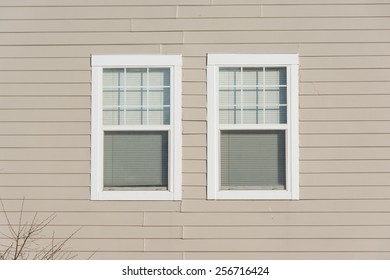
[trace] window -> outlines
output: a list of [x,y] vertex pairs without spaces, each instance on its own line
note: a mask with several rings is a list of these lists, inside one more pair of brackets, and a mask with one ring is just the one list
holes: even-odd
[[93,55],[92,60],[92,143],[91,198],[97,200],[181,200],[181,56],[177,55]]
[[298,184],[298,55],[294,54],[269,55],[255,54],[209,54],[208,59],[207,76],[208,110],[208,199],[298,199],[299,193]]

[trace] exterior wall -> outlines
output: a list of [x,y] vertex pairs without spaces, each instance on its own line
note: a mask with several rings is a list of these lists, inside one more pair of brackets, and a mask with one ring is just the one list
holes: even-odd
[[[70,242],[79,259],[87,258],[93,251],[96,259],[314,259],[390,259],[390,4],[388,0],[279,0],[114,0],[110,1],[96,0],[36,0],[33,5],[27,0],[1,0],[0,7],[0,195],[11,217],[16,216],[24,197],[26,215],[56,213],[57,217],[47,229],[60,239],[81,228]],[[300,53],[300,201],[206,201],[206,53]],[[91,54],[161,54],[183,54],[183,201],[90,201],[90,168]],[[5,219],[0,216],[0,229],[4,229]]]

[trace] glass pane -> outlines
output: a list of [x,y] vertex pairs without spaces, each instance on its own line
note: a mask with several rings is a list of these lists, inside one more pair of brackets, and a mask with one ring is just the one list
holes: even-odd
[[144,88],[140,88],[138,89],[127,89],[126,94],[126,105],[129,106],[142,106],[147,104],[147,90]]
[[244,107],[243,112],[243,123],[246,124],[261,124],[265,121],[263,121],[264,117],[263,109],[260,107]]
[[124,102],[124,92],[123,90],[115,89],[107,89],[103,91],[103,106],[122,106]]
[[153,125],[168,124],[169,124],[170,120],[169,108],[150,108],[149,111],[149,124]]
[[107,108],[103,109],[103,125],[119,125],[124,124],[124,110],[120,108],[116,107],[118,108]]
[[137,87],[137,88],[148,85],[147,84],[147,68],[139,68],[141,69],[133,68],[127,68],[126,71],[126,86],[127,88],[132,87]]
[[170,89],[168,88],[163,88],[159,89],[150,89],[149,94],[149,106],[155,106],[170,105]]
[[220,160],[221,164],[221,188],[224,190],[242,190],[257,189],[262,190],[285,189],[286,185],[285,131],[221,131],[221,156]]
[[286,106],[279,106],[277,107],[267,107],[265,111],[265,123],[270,124],[283,124],[287,123],[287,110]]
[[241,90],[239,89],[227,89],[225,90],[220,90],[219,93],[219,98],[220,106],[231,106],[236,105],[240,106],[241,104]]
[[246,86],[257,87],[255,86],[263,85],[263,68],[243,68],[243,85]]
[[147,111],[145,107],[139,107],[137,108],[127,108],[126,111],[126,124],[129,125],[140,125],[147,124]]
[[266,94],[265,98],[266,104],[271,105],[287,104],[287,98],[286,91],[286,87],[281,87],[279,88],[267,88],[265,94]]
[[107,69],[103,69],[103,87],[107,88],[108,87],[116,87],[123,86],[124,84],[124,69],[110,68],[105,68]]
[[104,188],[118,188],[135,189],[138,187],[153,189],[157,188],[166,190],[168,185],[168,134],[166,131],[146,132],[132,132],[106,131],[104,135]]
[[154,87],[169,87],[170,85],[170,69],[168,68],[151,68],[149,71],[149,86]]
[[243,105],[245,106],[262,105],[263,103],[263,92],[262,88],[252,88],[254,89],[248,88],[250,89],[244,89],[243,92]]
[[240,86],[241,84],[241,68],[237,67],[238,68],[220,68],[219,71],[219,85],[223,87],[231,87]]
[[237,124],[241,123],[241,109],[236,107],[227,107],[225,108],[220,108],[219,113],[219,120],[221,124]]
[[265,68],[265,85],[277,86],[278,85],[285,85],[287,84],[286,75],[286,69],[285,67],[282,67],[278,68]]

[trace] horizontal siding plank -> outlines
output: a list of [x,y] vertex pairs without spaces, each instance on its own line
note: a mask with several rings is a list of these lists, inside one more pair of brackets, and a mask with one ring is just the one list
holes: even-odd
[[373,225],[377,226],[389,224],[390,213],[154,213],[145,213],[145,225],[156,226],[158,225],[163,226],[187,225],[200,226],[221,226],[225,225],[232,226],[244,226],[267,225],[310,225],[314,226],[321,225]]
[[148,7],[136,6],[126,6],[114,7],[110,6],[100,7],[93,6],[85,7],[76,6],[72,7],[38,7],[29,5],[29,9],[22,9],[18,7],[3,7],[0,12],[0,19],[20,19],[25,20],[48,19],[117,19],[122,18],[126,19],[133,18],[174,18],[176,15],[176,7],[162,6],[152,6]]
[[[310,200],[306,200],[304,196],[306,190],[312,188],[314,193],[317,187],[310,187],[303,188],[301,187],[302,200],[298,201],[290,201],[287,205],[285,201],[210,201],[184,201],[182,207],[183,213],[260,213],[326,213],[361,212],[363,208],[368,213],[384,212],[388,213],[390,210],[389,200],[384,198],[380,200],[353,200],[349,199],[321,200],[319,194],[316,199]],[[352,193],[354,188],[350,187],[349,192]],[[368,192],[372,187],[366,187]],[[372,192],[377,191],[373,187]],[[336,188],[327,187],[331,190]],[[343,189],[346,191],[347,187]],[[377,194],[379,194],[383,187]]]
[[90,148],[0,148],[0,160],[9,160],[16,161],[23,160],[33,160],[31,161],[40,160],[74,160],[90,160]]
[[[130,4],[128,0],[111,0],[109,4],[111,6],[126,6],[124,5],[133,6],[165,6],[188,5],[192,6],[197,5],[207,5],[212,3],[214,5],[254,5],[258,4],[269,5],[283,4],[294,5],[301,5],[305,4],[316,5],[333,4],[337,5],[342,4],[368,4],[366,0],[324,0],[313,2],[309,0],[294,0],[293,4],[290,0],[216,0],[198,0],[171,0],[162,2],[159,0],[132,0]],[[56,0],[34,0],[34,6],[108,6],[107,2],[104,0],[67,0],[66,3]],[[31,2],[27,0],[19,0],[15,2],[11,0],[3,0],[0,6],[17,6],[22,7],[27,6],[27,7],[31,6]],[[388,3],[388,0],[376,0],[369,3],[369,4]]]
[[0,122],[0,130],[3,135],[11,135],[42,134],[47,135],[54,134],[64,134],[62,135],[71,134],[90,134],[90,122],[62,122],[58,123],[48,122],[31,122],[27,123],[17,122]]
[[252,239],[260,239],[264,238],[271,239],[281,239],[285,238],[298,239],[306,238],[311,239],[321,238],[328,239],[340,239],[345,238],[349,239],[353,238],[362,239],[370,238],[374,239],[383,238],[388,238],[390,231],[390,226],[318,226],[314,227],[306,226],[274,226],[270,227],[266,226],[244,227],[227,227],[223,226],[219,227],[201,227],[185,226],[183,235],[185,239],[189,238],[194,239],[241,239],[245,238]]
[[[57,0],[34,0],[34,6],[61,6],[59,7],[68,6],[103,6],[101,7],[110,6],[165,6],[188,5],[198,5],[209,4],[211,0],[171,0],[162,2],[161,0],[132,0],[130,4],[128,0],[111,0],[108,4],[106,0],[68,0],[64,2]],[[11,0],[3,0],[0,6],[21,6],[19,7],[27,6],[27,7],[31,6],[31,1],[27,0],[18,0],[18,3]],[[375,0],[380,1],[382,0]]]
[[324,82],[353,81],[366,81],[370,82],[383,81],[388,81],[388,77],[390,74],[390,69],[324,69],[316,70],[310,69],[312,70],[300,70],[300,80],[303,82],[318,82],[316,81]]
[[2,58],[0,61],[0,70],[11,71],[15,71],[17,70],[22,71],[26,71],[31,70],[36,71],[53,70],[51,71],[65,70],[90,71],[90,58]]
[[354,68],[361,69],[390,68],[390,56],[359,56],[361,57],[349,56],[342,57],[300,57],[300,68],[303,69],[356,69]]
[[332,5],[264,5],[262,9],[262,17],[276,17],[280,18],[289,17],[356,17],[369,17],[388,16],[390,13],[390,7],[387,2],[386,4],[368,5],[337,5],[337,9]]
[[69,83],[58,83],[54,84],[46,83],[11,83],[9,84],[0,84],[0,96],[58,96],[62,95],[67,96],[79,96],[83,95],[90,96],[91,88],[90,84],[82,83],[73,84]]
[[40,161],[34,160],[36,161],[0,161],[0,167],[1,173],[6,174],[35,174],[33,173],[44,174],[52,173],[61,174],[77,173],[81,174],[90,172],[90,161]]
[[90,71],[1,71],[0,76],[0,83],[68,83],[81,83],[90,81]]
[[388,172],[390,165],[390,159],[388,160],[361,160],[339,161],[317,161],[313,160],[309,161],[304,161],[300,162],[300,168],[301,172],[306,173],[342,173],[346,172],[350,173],[371,172]]
[[[373,155],[377,155],[380,151],[389,158],[388,150],[383,147],[387,147],[390,140],[390,134],[384,134],[380,135],[376,134],[337,134],[331,135],[325,134],[321,135],[317,135],[300,135],[300,143],[301,147],[343,147],[347,149],[345,149],[345,154],[350,154],[350,152],[355,152],[363,154],[367,152],[372,152]],[[302,151],[308,152],[308,150],[302,149]],[[364,147],[359,149],[354,147]],[[344,153],[343,151],[338,150],[342,153]]]
[[318,30],[314,31],[204,31],[184,32],[184,42],[191,44],[199,44],[203,43],[212,44],[222,44],[226,43],[237,44],[237,37],[241,43],[286,43],[290,44],[294,43],[298,44],[311,43],[364,43],[368,42],[383,43],[389,43],[390,31],[388,30],[335,30],[331,31],[323,30]]
[[[69,248],[76,248],[81,251],[87,251],[93,249],[91,248],[96,248],[96,251],[143,251],[143,239],[110,239],[106,238],[102,239],[86,238],[80,239],[76,237],[72,237],[66,244]],[[39,239],[38,244],[41,242],[44,244],[50,243],[52,240],[48,239],[44,241]],[[73,250],[69,249],[67,250]]]
[[19,174],[0,174],[0,186],[29,186],[33,187],[40,186],[90,186],[90,174],[66,174],[68,175],[60,174],[23,174],[23,177]]
[[[353,147],[352,148],[346,143],[342,145],[333,143],[333,146],[340,146],[335,148],[334,147],[320,148],[300,148],[300,159],[303,160],[382,160],[382,159],[386,160],[390,159],[390,148],[384,147],[375,147],[375,144],[369,143],[370,147],[357,148]],[[323,143],[319,143],[313,142],[311,143],[316,143],[316,145],[320,145],[327,146],[326,137],[317,137],[322,139]],[[357,143],[358,146],[361,143]]]
[[178,18],[197,18],[202,17],[207,18],[224,17],[222,18],[242,17],[243,14],[247,17],[274,17],[279,18],[300,17],[358,17],[389,16],[389,5],[385,4],[379,4],[377,5],[338,5],[336,10],[333,6],[323,5],[252,5],[230,6],[226,5],[214,6],[179,7]]
[[206,132],[206,121],[183,121],[183,134],[205,134]]
[[183,120],[186,121],[198,121],[198,120],[202,121],[206,121],[207,117],[207,112],[205,108],[185,108],[182,113],[183,115]]
[[353,5],[358,4],[363,4],[370,5],[368,4],[388,3],[388,0],[379,0],[371,1],[363,0],[318,0],[314,2],[310,0],[294,0],[293,2],[290,0],[213,0],[213,5],[240,4],[250,4],[275,5],[282,5],[280,4],[289,5],[323,5],[328,4],[326,5],[332,4],[336,5],[345,4],[349,4]]
[[178,13],[178,18],[207,18],[228,17],[226,18],[242,17],[243,14],[247,17],[261,17],[261,10],[260,6],[246,6],[242,5],[243,6],[184,6],[179,6]]
[[[132,30],[135,31],[222,31],[229,30],[238,30],[242,31],[257,30],[345,30],[386,29],[390,28],[390,24],[387,18],[364,18],[360,17],[346,18],[327,18],[327,19],[311,17],[312,18],[285,18],[282,20],[279,18],[251,18],[238,14],[237,18],[196,18],[185,19],[181,18],[173,19],[136,19],[132,20]],[[253,13],[258,13],[255,7]],[[196,13],[194,8],[193,13]]]
[[361,251],[375,251],[390,252],[390,239],[384,239],[297,239],[288,238],[284,239],[198,239],[191,239],[187,240],[173,239],[145,239],[145,251],[201,251],[218,251],[222,252],[227,251],[242,251],[246,252],[267,251],[291,251],[295,252],[310,251],[326,251],[330,252]]
[[113,19],[106,20],[94,19],[90,19],[88,20],[3,20],[4,24],[0,25],[0,32],[70,32],[105,32],[109,31],[116,32],[121,32],[130,31],[130,19],[123,19],[119,20]]
[[[187,43],[184,45],[180,44],[164,45],[162,47],[163,52],[172,53],[181,53],[186,56],[201,56],[210,53],[298,53],[302,56],[319,56],[323,57],[332,56],[352,56],[365,55],[369,56],[382,55],[390,55],[390,43],[374,42],[358,42],[323,42],[320,44],[316,43],[300,42],[296,43],[292,42],[278,43],[271,41],[265,41],[260,43],[256,43],[252,42],[248,43],[243,42],[239,44],[235,43],[211,44],[196,42],[192,44]],[[17,50],[4,49],[4,52],[9,53]]]
[[302,174],[300,177],[300,185],[303,186],[308,185],[312,186],[321,185],[326,185],[331,186],[338,185],[336,186],[345,185],[357,185],[361,184],[366,185],[382,185],[384,186],[389,185],[390,179],[390,173],[334,173],[324,174]]
[[[390,188],[387,186],[374,186],[371,184],[366,186],[339,186],[335,187],[325,186],[324,187],[312,186],[300,187],[300,195],[302,199],[326,199],[333,200],[331,199],[340,200],[384,200],[385,203],[388,203],[388,199],[390,199]],[[363,205],[360,206],[359,209],[364,209],[364,211],[368,211],[376,209],[376,203],[379,201],[372,201],[367,203],[367,207],[362,207]]]
[[91,118],[90,113],[90,109],[61,109],[53,110],[47,109],[43,110],[39,109],[35,109],[23,110],[24,109],[16,110],[11,110],[0,110],[0,121],[5,122],[25,122],[23,125],[27,122],[45,122],[50,121],[51,125],[55,126],[57,124],[54,122],[83,122],[90,121]]
[[0,46],[0,57],[32,58],[37,57],[56,57],[60,58],[69,57],[77,57],[86,58],[93,54],[117,54],[132,53],[136,54],[161,53],[180,53],[186,56],[204,56],[208,53],[298,53],[302,56],[318,56],[322,57],[333,56],[374,56],[381,55],[386,56],[390,55],[390,43],[370,42],[363,43],[345,42],[335,42],[318,44],[314,43],[276,43],[269,42],[256,44],[252,42],[251,43],[231,44],[232,43],[211,45],[209,44],[202,44],[199,42],[192,44],[170,44],[156,45],[144,44],[112,45],[112,42],[105,45],[90,45],[86,46],[80,45],[56,45],[56,47],[43,45],[37,46]]
[[[20,194],[22,190],[32,194],[31,198],[25,197],[23,210],[26,212],[55,212],[60,213],[71,212],[75,213],[80,212],[90,213],[92,216],[101,212],[106,212],[116,216],[117,213],[146,212],[152,211],[163,212],[178,212],[180,208],[180,203],[171,201],[90,201],[89,186],[83,187],[68,187],[70,186],[58,187],[53,186],[41,187],[36,187],[1,187],[0,191],[4,193],[12,188],[14,188],[15,197],[8,201],[4,200],[5,208],[8,212],[16,212],[20,211],[23,197]],[[63,196],[57,199],[50,199],[49,194],[54,195],[56,191],[60,194],[56,196]],[[37,196],[40,191],[42,198],[34,199],[33,196]],[[45,195],[44,192],[50,193]]]
[[[108,251],[102,252],[94,252],[93,250],[94,254],[91,260],[151,260],[154,264],[156,260],[179,260],[183,258],[183,252],[131,252],[133,251],[125,252]],[[83,260],[87,259],[90,255],[86,255],[86,257],[79,258]]]
[[[72,227],[52,226],[49,224],[42,232],[41,236],[47,236],[51,237],[54,231],[56,238],[67,238],[73,233],[78,230],[74,237],[76,239],[119,239],[124,240],[142,238],[182,238],[182,227],[154,227],[132,226],[83,226],[82,228]],[[4,233],[8,231],[7,226],[0,226],[0,231]],[[77,247],[77,251],[81,249]]]
[[206,102],[207,102],[205,94],[201,94],[197,95],[193,94],[192,95],[184,94],[182,97],[183,103],[183,107],[186,108],[199,108],[203,109],[206,108]]
[[311,108],[309,109],[317,108],[368,108],[372,107],[383,108],[390,108],[390,95],[374,95],[376,96],[368,95],[357,95],[352,98],[349,96],[334,96],[336,95],[328,96],[319,95],[315,96],[300,96],[300,108]]
[[206,145],[206,135],[190,134],[188,135],[184,135],[182,136],[183,142],[183,147],[205,147]]
[[390,82],[381,81],[371,82],[364,81],[352,82],[339,81],[337,82],[324,82],[315,81],[311,82],[300,82],[300,95],[344,95],[348,96],[353,95],[353,96],[364,95],[387,94],[388,88],[390,86]]
[[60,45],[84,45],[97,44],[95,45],[104,44],[144,44],[183,43],[183,37],[181,32],[145,32],[141,33],[129,32],[126,33],[122,32],[95,32],[83,33],[78,33],[0,33],[0,45],[53,45],[51,46]]
[[183,172],[186,173],[206,173],[206,161],[204,160],[183,160]]
[[126,53],[139,54],[160,53],[160,45],[139,44],[119,45],[105,44],[107,45],[85,45],[87,46],[79,45],[75,46],[73,45],[56,45],[56,47],[43,45],[37,46],[26,45],[14,46],[0,46],[0,57],[9,58],[50,58],[54,57],[61,58],[88,58],[92,54],[122,54]]
[[0,147],[5,148],[58,148],[62,147],[69,148],[73,147],[74,148],[90,148],[90,135],[82,135],[84,136],[76,135],[49,135],[31,135],[29,136],[0,136]]
[[385,121],[390,120],[390,108],[340,108],[310,109],[306,108],[300,110],[299,115],[301,121]]
[[74,109],[90,109],[90,97],[78,96],[71,96],[67,97],[59,96],[50,97],[46,96],[41,96],[29,97],[31,96],[23,97],[13,97],[5,96],[0,98],[0,109],[54,109],[58,108],[59,109],[65,108]]
[[202,69],[185,69],[183,72],[183,81],[186,82],[205,82],[206,80],[206,70]]
[[[112,213],[106,212],[87,213],[85,212],[68,212],[64,213],[56,213],[55,219],[50,222],[50,225],[55,226],[103,226],[101,225],[110,226],[110,225],[114,226],[118,225],[123,226],[137,225],[140,226],[143,224],[143,214],[141,213],[129,212],[131,213],[117,213],[113,216]],[[11,221],[12,225],[17,225],[20,213],[18,212],[9,212],[7,215]],[[33,217],[36,213],[32,212],[23,212],[23,219],[26,221],[31,221]],[[0,225],[4,226],[6,225],[4,220],[1,220]]]
[[206,83],[205,81],[201,82],[190,82],[186,81],[188,82],[183,83],[183,90],[182,88],[183,98],[184,98],[191,95],[191,97],[195,95],[199,96],[199,98],[203,97],[204,99],[206,96]]
[[[43,187],[39,186],[33,187],[12,187],[4,186],[0,188],[0,196],[3,201],[10,200],[5,207],[7,211],[15,211],[20,210],[20,203],[15,202],[15,200],[24,198],[25,202],[24,211],[75,211],[80,210],[85,211],[90,208],[89,204],[84,201],[90,198],[90,186],[78,187],[59,187],[51,186]],[[78,208],[79,203],[78,200],[82,200],[84,207]],[[15,163],[21,163],[22,167],[24,162],[19,161]],[[49,174],[50,172],[45,173],[41,172],[38,174]],[[25,172],[25,174],[29,174],[29,172]],[[54,163],[52,161],[48,163]],[[16,173],[20,175],[20,172]],[[59,171],[57,174],[61,174]],[[72,172],[76,174],[78,172]],[[31,162],[35,163],[36,161]]]
[[198,186],[204,186],[207,184],[206,181],[206,174],[204,173],[183,173],[182,177],[183,183],[183,185]]
[[365,260],[369,259],[380,260],[388,260],[390,257],[390,252],[320,252],[248,252],[208,252],[186,252],[185,255],[186,259],[197,260],[205,260],[203,259],[212,260],[235,260],[239,259],[250,260],[321,260]]
[[206,147],[184,147],[183,150],[183,159],[188,160],[205,160],[206,158]]
[[206,198],[206,186],[183,186],[182,193],[183,200],[187,201],[190,200],[205,200]]
[[351,122],[341,121],[335,121],[331,122],[300,122],[300,132],[303,133],[315,134],[316,133],[322,134],[331,133],[339,133],[344,134],[355,133],[390,133],[390,121],[355,121]]

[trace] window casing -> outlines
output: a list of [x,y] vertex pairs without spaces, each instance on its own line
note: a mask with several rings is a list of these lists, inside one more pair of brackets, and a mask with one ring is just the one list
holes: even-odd
[[91,199],[96,200],[181,200],[181,55],[92,55],[92,112]]
[[207,70],[208,112],[208,180],[207,195],[208,199],[299,199],[298,120],[298,54],[209,54]]

